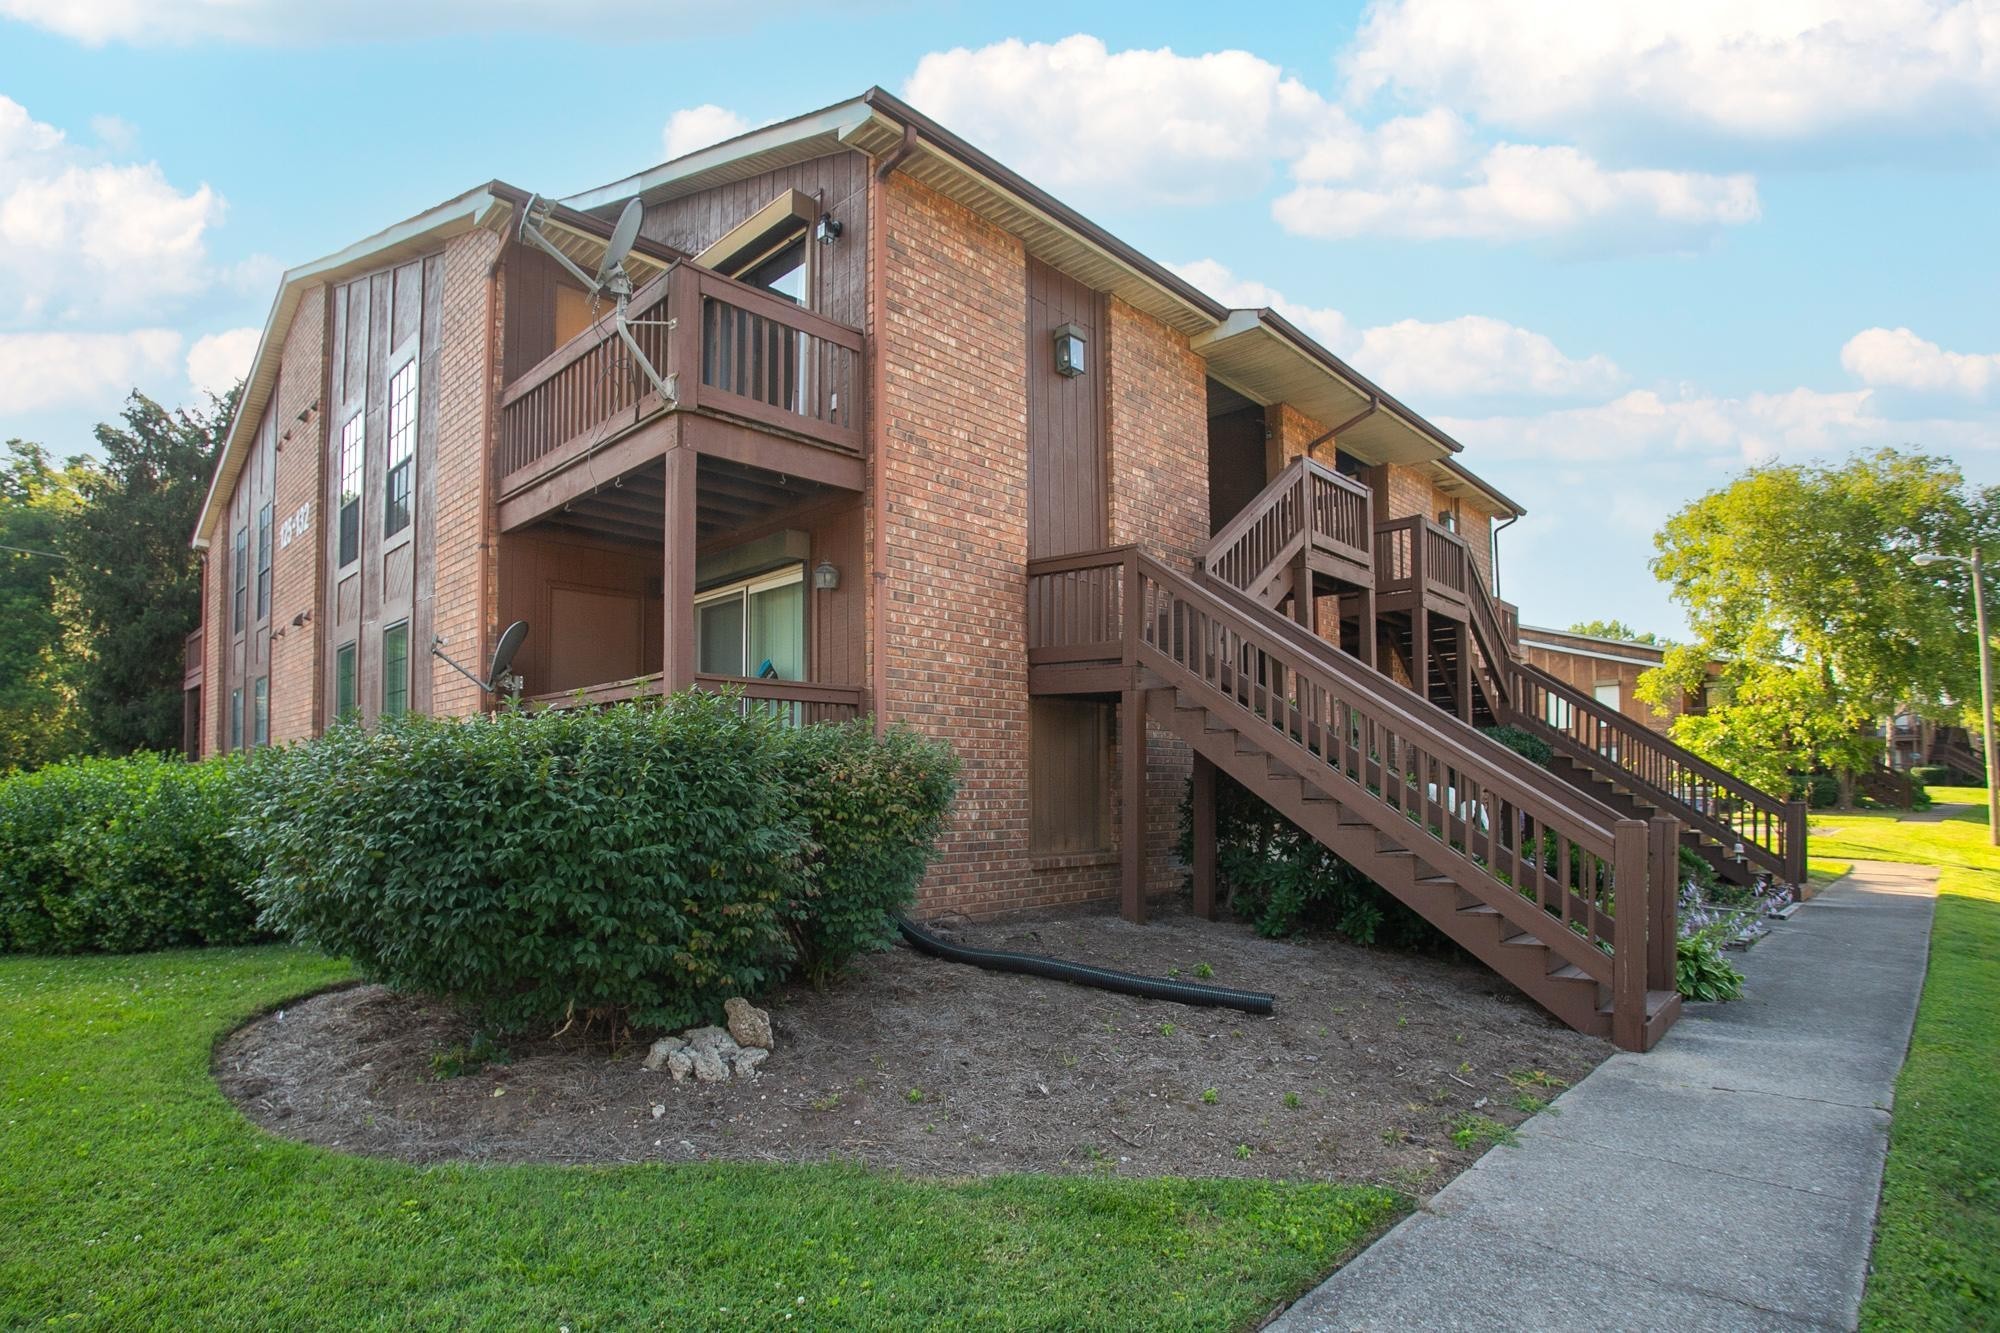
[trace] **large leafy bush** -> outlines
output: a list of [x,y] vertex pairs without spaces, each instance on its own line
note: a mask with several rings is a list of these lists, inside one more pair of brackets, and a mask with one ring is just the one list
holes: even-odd
[[781,733],[781,766],[813,839],[803,894],[791,903],[789,914],[800,970],[817,985],[839,972],[860,952],[884,947],[895,937],[895,915],[909,908],[916,886],[929,862],[955,790],[956,758],[948,748],[898,727],[877,738],[865,722],[805,727]]
[[351,959],[389,986],[448,998],[496,1030],[601,1019],[615,1026],[677,1027],[714,1018],[728,995],[760,992],[784,977],[799,958],[830,967],[883,936],[888,913],[908,902],[950,800],[950,759],[911,737],[880,743],[859,729],[787,729],[731,699],[690,692],[655,705],[500,715],[467,723],[408,716],[369,732],[347,724],[258,764],[242,841],[264,870],[255,890],[269,924],[303,942]]
[[192,945],[240,943],[257,937],[256,908],[244,891],[252,875],[243,853],[227,836],[241,804],[240,760],[214,760],[196,765],[143,753],[124,759],[80,759],[0,779],[0,950],[41,952],[132,951]]

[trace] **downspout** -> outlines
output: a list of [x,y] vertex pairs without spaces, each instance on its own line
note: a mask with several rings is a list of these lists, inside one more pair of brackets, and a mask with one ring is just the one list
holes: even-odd
[[[478,604],[482,659],[490,649],[496,612],[492,572],[497,566],[497,540],[493,509],[495,471],[499,464],[498,446],[499,434],[498,406],[503,387],[500,382],[505,313],[501,305],[501,279],[508,253],[507,235],[502,232],[502,242],[488,268],[486,297],[487,325],[482,373],[483,465],[480,471],[482,492],[480,508],[481,535]],[[475,707],[487,712],[485,696],[476,696]]]
[[1314,450],[1323,443],[1337,440],[1337,436],[1344,433],[1379,411],[1381,404],[1379,398],[1371,397],[1366,407],[1350,418],[1310,441],[1305,445],[1301,455],[1312,460]]
[[1492,569],[1492,596],[1498,599],[1501,595],[1500,567],[1498,545],[1500,533],[1518,521],[1521,515],[1515,514],[1510,516],[1503,522],[1493,526],[1490,535],[1490,557]]

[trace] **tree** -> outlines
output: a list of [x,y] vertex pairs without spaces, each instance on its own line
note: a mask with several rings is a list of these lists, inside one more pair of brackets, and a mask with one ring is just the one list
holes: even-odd
[[12,439],[0,469],[0,581],[0,774],[38,766],[77,752],[84,738],[76,703],[77,660],[65,641],[65,564],[58,549],[81,504],[80,487],[88,474],[88,465],[73,459],[59,469],[40,445]]
[[1639,632],[1619,620],[1607,620],[1595,620],[1573,623],[1567,631],[1573,634],[1610,639],[1661,647],[1667,646],[1668,642],[1652,631]]
[[68,578],[75,591],[78,631],[91,649],[79,666],[79,694],[93,746],[106,753],[178,749],[181,743],[184,640],[199,624],[199,563],[190,543],[213,463],[241,390],[233,390],[207,408],[169,412],[137,391],[127,400],[122,427],[104,423],[95,430],[104,461],[83,483],[83,507],[67,530]]
[[1950,460],[1915,452],[1884,450],[1837,465],[1774,465],[1758,468],[1683,508],[1657,534],[1654,570],[1688,612],[1695,642],[1669,650],[1662,666],[1640,678],[1639,694],[1654,703],[1703,688],[1717,662],[1718,700],[1705,716],[1683,716],[1674,723],[1675,740],[1711,760],[1767,784],[1785,770],[1830,769],[1842,777],[1842,803],[1851,803],[1854,773],[1872,762],[1877,745],[1859,731],[1903,705],[1934,718],[1959,717],[1977,693],[1977,665],[1968,582],[1954,570],[1917,568],[1911,558],[1920,551],[1960,552],[2000,531],[2000,491],[1973,491]]

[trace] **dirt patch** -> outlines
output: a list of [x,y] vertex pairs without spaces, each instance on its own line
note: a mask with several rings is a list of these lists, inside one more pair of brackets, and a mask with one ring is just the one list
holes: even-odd
[[1103,912],[1078,912],[959,927],[954,939],[1193,979],[1205,963],[1216,984],[1276,993],[1275,1017],[1196,1008],[946,963],[901,947],[866,959],[852,979],[827,993],[792,988],[772,1004],[776,1051],[757,1078],[718,1085],[680,1084],[640,1066],[644,1042],[615,1053],[575,1037],[509,1041],[510,1062],[440,1081],[431,1056],[468,1040],[469,1026],[444,1007],[368,986],[326,992],[250,1023],[219,1046],[215,1068],[223,1090],[255,1121],[278,1133],[338,1149],[415,1161],[625,1162],[719,1158],[762,1161],[853,1160],[930,1176],[1073,1171],[1371,1181],[1428,1193],[1470,1163],[1488,1144],[1452,1133],[1474,1114],[1511,1127],[1526,1117],[1518,1098],[1551,1097],[1603,1061],[1611,1047],[1566,1029],[1475,963],[1363,949],[1337,941],[1270,942],[1246,928],[1169,913],[1140,928]]

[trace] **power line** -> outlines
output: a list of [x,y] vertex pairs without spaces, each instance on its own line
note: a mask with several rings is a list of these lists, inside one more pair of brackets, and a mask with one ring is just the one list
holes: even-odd
[[68,562],[70,558],[59,553],[16,547],[10,545],[0,544],[0,551],[4,551],[46,557]]

